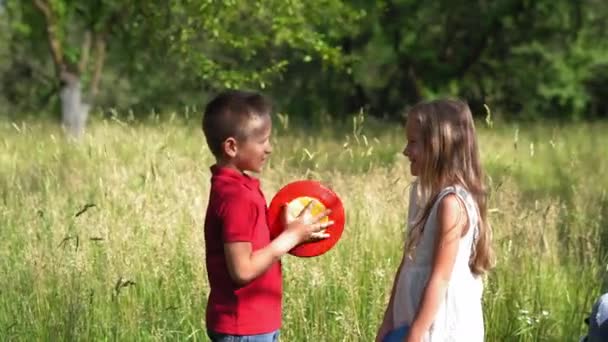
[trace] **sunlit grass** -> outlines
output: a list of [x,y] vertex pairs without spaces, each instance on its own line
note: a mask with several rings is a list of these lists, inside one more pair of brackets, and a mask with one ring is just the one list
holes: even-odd
[[[196,123],[177,121],[154,124],[129,124],[114,120],[96,120],[80,143],[68,142],[56,126],[46,123],[0,123],[0,335],[9,340],[31,341],[36,340],[205,340],[204,311],[208,288],[204,266],[203,219],[208,194],[211,159]],[[491,189],[491,214],[498,257],[497,268],[488,276],[485,295],[486,335],[488,341],[574,341],[584,333],[583,319],[607,278],[608,232],[608,128],[605,124],[556,127],[506,125],[490,128],[479,123],[480,146]],[[336,130],[294,131],[283,121],[275,120],[274,155],[261,177],[267,200],[286,182],[303,178],[319,179],[329,185],[343,198],[348,222],[341,242],[327,254],[313,259],[284,258],[285,287],[283,341],[370,341],[374,336],[401,253],[409,182],[407,163],[400,155],[404,143],[399,125],[369,124],[361,117]]]

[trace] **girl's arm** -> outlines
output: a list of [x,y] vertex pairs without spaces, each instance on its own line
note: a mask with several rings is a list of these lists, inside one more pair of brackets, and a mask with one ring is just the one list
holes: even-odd
[[410,328],[406,341],[411,342],[419,342],[432,325],[440,305],[445,295],[454,266],[460,239],[463,234],[467,221],[466,212],[463,205],[456,195],[450,194],[443,198],[439,204],[437,215],[438,225],[438,232],[436,240],[431,274],[423,295],[419,309]]
[[400,275],[403,264],[405,261],[405,254],[400,264],[397,272],[393,282],[390,298],[386,309],[383,318],[383,320],[378,330],[376,337],[376,342],[381,342],[385,335],[392,329],[393,319],[393,303],[396,290],[396,286]]
[[[394,328],[393,326],[393,312],[394,298],[397,284],[404,262],[405,264],[406,253],[404,247],[404,254],[394,279],[390,297],[383,319],[382,323],[377,332],[376,341],[380,342],[389,331]],[[409,199],[407,220],[411,220],[415,217],[417,209],[417,180],[411,186],[409,192]],[[405,229],[409,229],[409,224],[407,224]]]

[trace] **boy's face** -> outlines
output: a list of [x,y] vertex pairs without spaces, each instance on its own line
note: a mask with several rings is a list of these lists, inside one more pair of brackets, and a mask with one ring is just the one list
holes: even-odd
[[233,160],[235,166],[242,171],[250,171],[260,173],[272,151],[272,147],[270,141],[271,131],[272,125],[270,115],[264,115],[252,118],[247,123],[245,128],[247,133],[245,138],[236,141],[236,149]]

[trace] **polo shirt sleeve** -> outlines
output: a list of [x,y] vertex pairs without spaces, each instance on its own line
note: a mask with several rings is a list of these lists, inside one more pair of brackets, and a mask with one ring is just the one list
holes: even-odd
[[220,211],[220,215],[223,223],[222,228],[222,238],[224,243],[233,242],[248,242],[252,241],[253,232],[257,219],[257,210],[254,203],[249,198],[242,196],[237,196],[227,199],[224,203]]

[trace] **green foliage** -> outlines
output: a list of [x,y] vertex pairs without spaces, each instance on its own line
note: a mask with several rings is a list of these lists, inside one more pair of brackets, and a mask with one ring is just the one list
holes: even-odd
[[[431,1],[398,0],[364,1],[318,0],[224,1],[189,0],[173,1],[83,1],[53,0],[49,3],[57,19],[58,35],[64,47],[65,58],[74,65],[83,58],[83,39],[87,31],[103,36],[107,43],[107,55],[99,94],[95,103],[101,108],[133,108],[137,113],[181,109],[185,106],[201,105],[208,96],[220,89],[240,87],[263,90],[274,97],[283,111],[305,119],[327,115],[339,117],[365,110],[378,117],[397,118],[406,107],[420,100],[448,95],[467,98],[476,113],[484,114],[483,104],[491,105],[498,117],[531,119],[545,117],[573,120],[605,116],[608,111],[605,91],[608,87],[608,4],[598,0],[573,2],[565,0]],[[44,18],[31,1],[6,0],[0,21],[8,30],[0,51],[6,61],[2,74],[4,100],[19,112],[37,110],[50,102],[55,87]],[[81,75],[86,86],[91,80],[91,68]]]
[[[470,101],[476,113],[484,114],[482,104],[487,103],[505,116],[535,118],[547,116],[568,119],[605,115],[605,102],[597,94],[606,82],[605,73],[598,74],[597,70],[604,70],[606,65],[608,37],[604,23],[608,17],[608,7],[603,2],[537,1],[532,2],[506,0],[493,2],[477,1],[400,1],[358,2],[353,5],[365,11],[365,19],[359,21],[356,34],[346,34],[338,41],[351,58],[350,73],[339,73],[328,71],[318,74],[298,65],[275,93],[282,99],[286,88],[292,89],[295,112],[304,107],[304,112],[316,108],[331,113],[351,113],[361,108],[369,108],[370,113],[379,116],[398,116],[406,106],[423,99],[449,95],[462,97]],[[314,89],[323,89],[325,94],[332,94],[331,98],[314,96],[320,92]],[[313,93],[301,100],[300,95]],[[336,95],[339,100],[332,102]],[[304,74],[299,68],[307,70]]]
[[[236,1],[210,1],[206,2],[194,1],[186,1],[180,6],[175,4],[170,8],[177,17],[184,16],[176,28],[178,32],[169,36],[170,40],[174,41],[173,50],[179,52],[185,63],[192,63],[205,84],[213,88],[253,87],[263,89],[295,59],[307,61],[318,60],[329,66],[339,66],[342,58],[341,50],[327,43],[327,37],[332,35],[331,31],[321,30],[319,26],[334,27],[347,23],[351,18],[346,10],[347,6],[335,1],[318,1],[313,4],[306,1],[293,0],[289,1],[275,0],[277,1],[253,1],[244,3]],[[285,51],[289,51],[289,60],[285,55]]]

